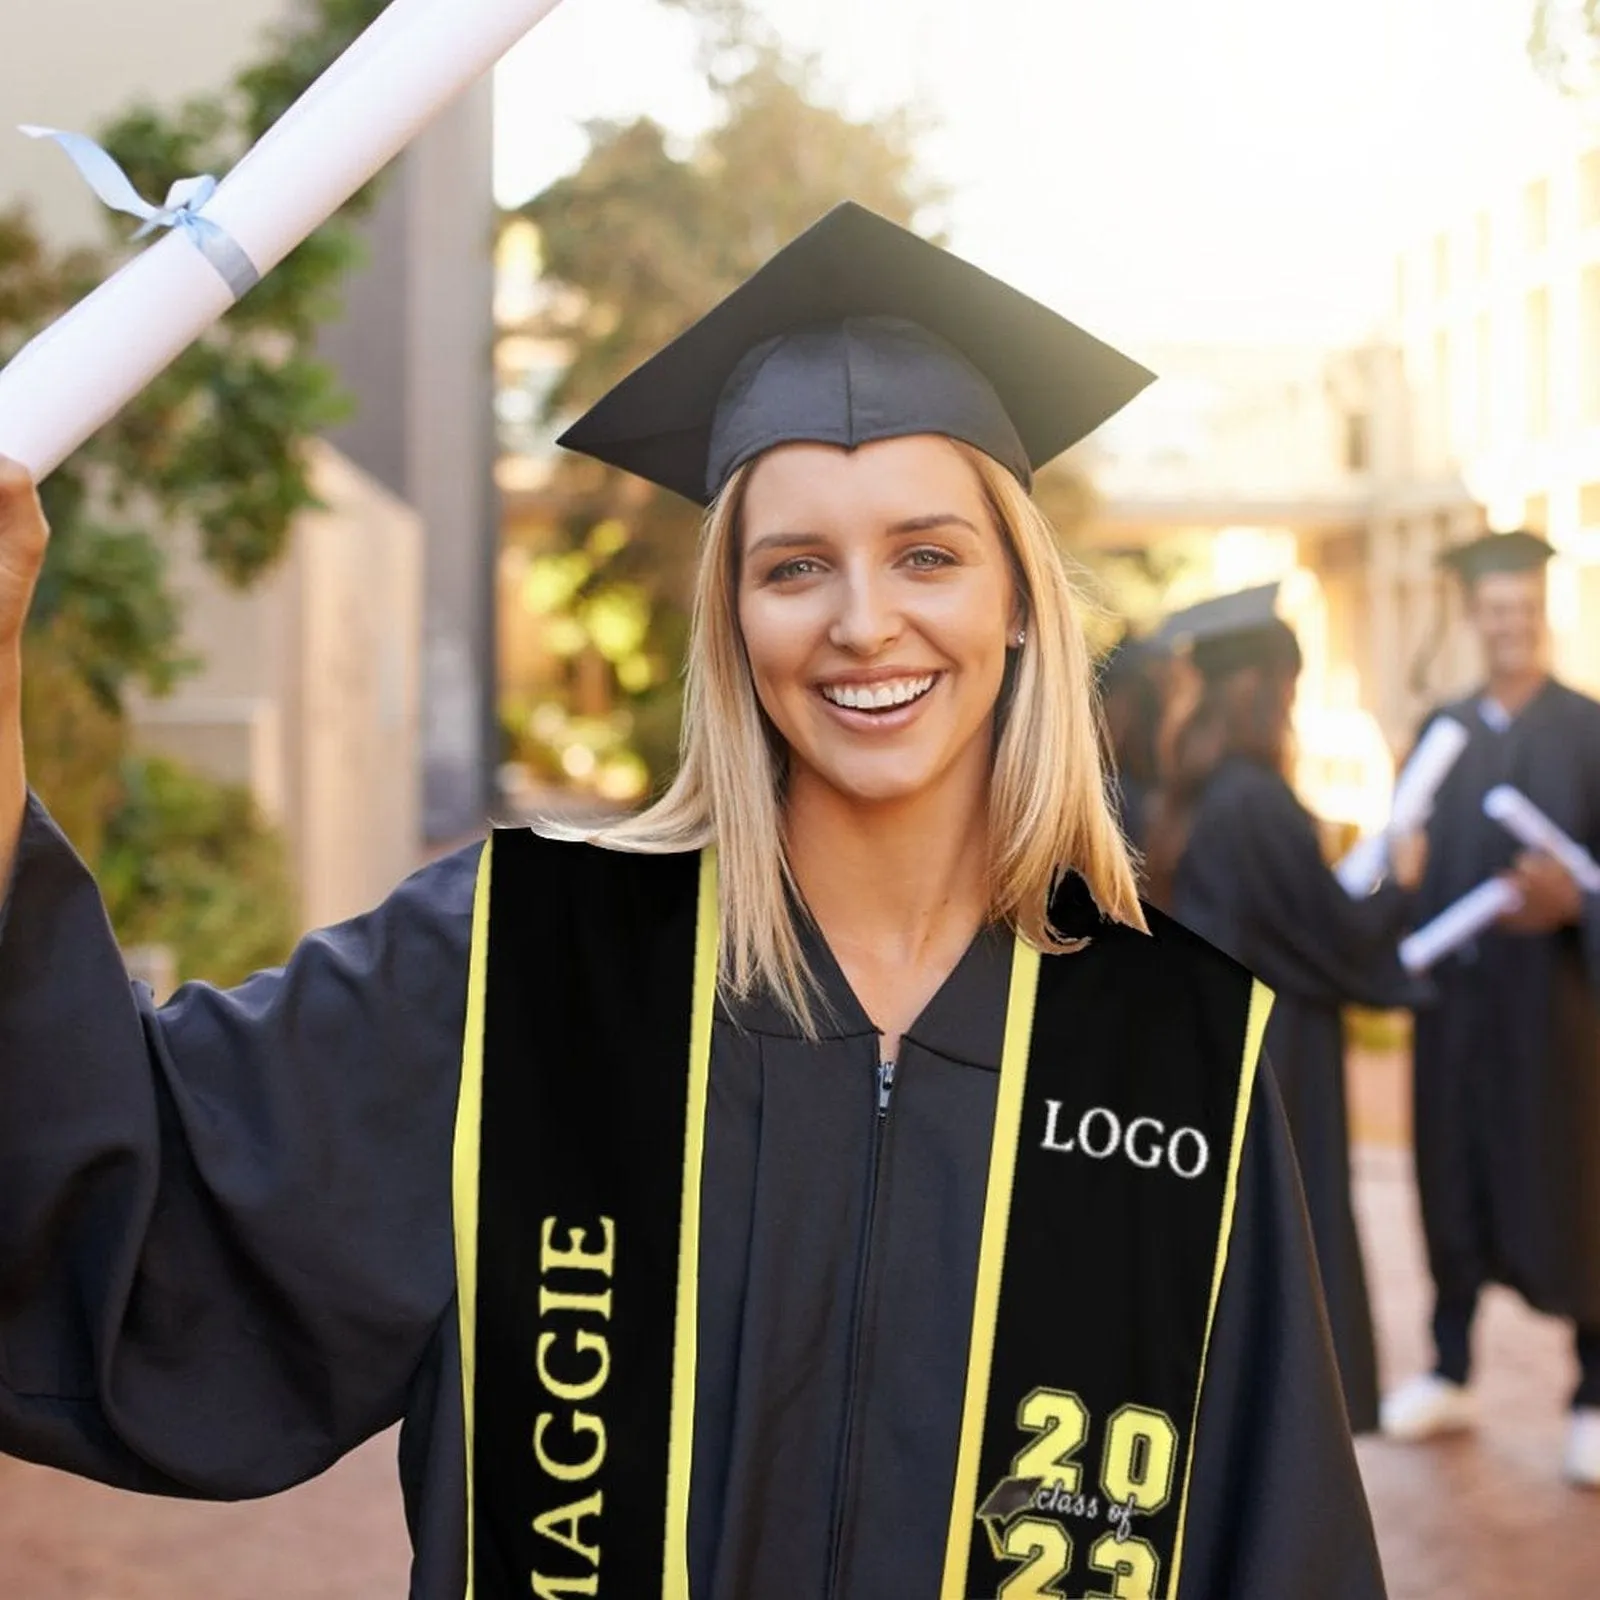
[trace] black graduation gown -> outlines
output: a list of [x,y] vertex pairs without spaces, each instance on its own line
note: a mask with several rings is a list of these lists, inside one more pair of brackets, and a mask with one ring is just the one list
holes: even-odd
[[[1493,930],[1434,970],[1437,1002],[1418,1012],[1415,1055],[1415,1133],[1419,1184],[1431,1271],[1442,1300],[1462,1305],[1490,1280],[1509,1285],[1536,1308],[1600,1328],[1600,1008],[1596,1002],[1600,947],[1600,905],[1591,900],[1582,926],[1543,937]],[[1418,915],[1427,918],[1511,863],[1520,846],[1481,810],[1484,796],[1495,784],[1512,783],[1590,851],[1600,854],[1600,704],[1552,681],[1500,732],[1482,716],[1480,695],[1442,709],[1469,729],[1470,740],[1438,796],[1429,830],[1430,857]]]
[[1174,885],[1173,915],[1256,973],[1278,995],[1266,1042],[1280,1084],[1304,1184],[1351,1423],[1358,1433],[1377,1426],[1377,1368],[1372,1318],[1351,1199],[1342,1007],[1352,1003],[1396,1007],[1413,999],[1413,989],[1398,961],[1397,943],[1409,912],[1409,897],[1390,886],[1359,902],[1350,899],[1324,863],[1314,821],[1280,774],[1237,757],[1219,767],[1200,798]]
[[[288,965],[225,993],[192,984],[159,1009],[126,980],[93,883],[36,803],[30,809],[0,948],[0,1449],[135,1489],[213,1498],[266,1494],[311,1476],[375,1431],[402,1420],[400,1471],[415,1550],[413,1600],[460,1600],[464,1562],[464,1471],[451,1231],[450,1161],[476,848],[425,867],[371,914],[303,941]],[[1008,965],[1004,939],[982,935],[903,1043],[866,1244],[878,1039],[823,950],[816,953],[839,1022],[810,1044],[770,1007],[717,1021],[711,1058],[690,1573],[695,1600],[933,1600],[944,1546]],[[1238,1207],[1203,1399],[1182,1600],[1372,1600],[1383,1593],[1365,1502],[1346,1428],[1288,1139],[1271,1077],[1263,1073],[1244,1144]]]

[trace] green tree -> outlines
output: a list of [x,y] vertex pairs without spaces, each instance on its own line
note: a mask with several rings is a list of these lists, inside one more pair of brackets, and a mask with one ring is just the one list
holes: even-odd
[[[194,841],[179,818],[185,800],[199,807],[203,783],[165,785],[163,807],[150,808],[151,773],[127,758],[124,696],[135,685],[163,694],[191,664],[180,648],[181,615],[166,575],[171,539],[193,537],[205,561],[234,586],[249,587],[279,560],[295,514],[314,503],[302,442],[346,413],[333,372],[316,356],[316,330],[338,310],[341,285],[359,252],[352,219],[371,203],[370,189],[302,246],[41,487],[54,535],[28,630],[25,719],[31,779],[89,861],[98,862],[112,833],[151,852],[188,850]],[[189,99],[174,109],[137,105],[95,132],[143,194],[160,197],[175,177],[226,170],[381,9],[384,0],[305,0],[266,38],[260,53],[216,93]],[[108,215],[105,245],[62,253],[47,247],[24,209],[0,212],[0,364],[106,275],[126,248],[126,219]],[[162,875],[154,866],[121,901],[124,920],[148,925]],[[246,854],[266,832],[232,812]],[[142,827],[132,830],[124,813],[133,791],[145,796]],[[260,913],[256,905],[234,909],[242,918]]]
[[[545,402],[547,420],[576,412],[713,305],[787,241],[843,199],[853,199],[906,224],[941,198],[940,190],[918,172],[915,150],[918,121],[908,110],[858,121],[828,102],[815,63],[784,48],[743,0],[668,0],[697,17],[704,32],[703,66],[720,106],[717,122],[686,151],[676,150],[664,130],[650,119],[590,124],[588,154],[577,170],[534,197],[515,214],[538,227],[548,300],[538,331],[570,353]],[[652,669],[612,680],[632,744],[657,780],[669,769],[675,747],[679,688],[676,670],[700,516],[693,506],[612,470],[574,458],[558,463],[548,500],[554,547],[539,559],[592,549],[592,534],[602,526],[624,531],[570,597],[572,611],[619,591],[645,598],[651,619],[639,652]],[[528,751],[528,721],[540,708],[512,705],[512,742]],[[588,658],[582,645],[569,658],[575,672]]]

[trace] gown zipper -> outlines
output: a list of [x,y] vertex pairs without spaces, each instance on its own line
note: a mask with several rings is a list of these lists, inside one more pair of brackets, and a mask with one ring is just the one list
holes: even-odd
[[879,1202],[879,1181],[884,1140],[896,1077],[896,1062],[880,1060],[876,1066],[874,1124],[870,1152],[863,1236],[857,1275],[851,1337],[850,1363],[830,1531],[829,1576],[825,1600],[837,1600],[844,1554],[844,1539],[855,1445],[857,1398],[866,1340],[866,1303]]

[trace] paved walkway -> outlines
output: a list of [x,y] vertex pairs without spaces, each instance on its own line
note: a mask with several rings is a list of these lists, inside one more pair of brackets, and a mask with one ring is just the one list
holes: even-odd
[[[261,1505],[207,1508],[122,1496],[0,1459],[0,1600],[399,1600],[405,1593],[406,1549],[394,1480],[392,1440],[384,1439],[358,1453],[315,1484]],[[1510,1295],[1496,1295],[1486,1305],[1479,1341],[1489,1425],[1482,1439],[1422,1449],[1366,1440],[1360,1446],[1393,1600],[1572,1600],[1600,1595],[1600,1497],[1565,1488],[1558,1474],[1564,1399],[1573,1377],[1563,1329],[1522,1309]],[[1357,1154],[1358,1198],[1380,1322],[1386,1378],[1405,1376],[1424,1361],[1425,1288],[1408,1159],[1398,1142],[1405,1134],[1403,1082],[1397,1061],[1358,1062],[1353,1095],[1358,1130],[1370,1140]]]

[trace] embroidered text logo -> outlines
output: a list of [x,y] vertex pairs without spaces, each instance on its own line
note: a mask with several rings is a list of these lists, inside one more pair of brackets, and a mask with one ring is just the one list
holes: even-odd
[[1142,1170],[1155,1170],[1164,1165],[1180,1178],[1196,1180],[1209,1168],[1211,1156],[1209,1142],[1200,1130],[1185,1125],[1168,1133],[1165,1123],[1155,1117],[1137,1116],[1125,1124],[1115,1111],[1104,1107],[1092,1107],[1082,1113],[1073,1132],[1063,1136],[1063,1102],[1046,1099],[1046,1118],[1042,1149],[1057,1153],[1082,1155],[1094,1160],[1109,1160],[1119,1156]]

